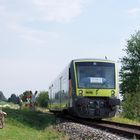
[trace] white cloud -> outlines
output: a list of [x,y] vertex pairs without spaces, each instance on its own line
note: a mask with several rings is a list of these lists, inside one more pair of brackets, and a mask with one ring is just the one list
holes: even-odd
[[[61,37],[61,33],[53,32],[49,31],[45,31],[37,29],[23,25],[20,23],[24,23],[28,22],[29,17],[24,19],[24,16],[22,19],[19,15],[19,13],[15,14],[14,12],[10,12],[8,11],[8,7],[5,6],[7,5],[0,5],[0,18],[3,20],[0,20],[0,36],[3,37],[4,35],[8,37],[11,37],[17,39],[17,37],[18,37],[24,41],[26,41],[38,43],[46,43],[53,38],[54,40],[59,38]],[[10,36],[11,35],[13,36]]]
[[51,38],[58,39],[60,36],[61,35],[56,32],[50,32],[38,30],[27,27],[21,26],[19,24],[13,23],[15,24],[9,24],[8,27],[12,30],[19,35],[19,37],[23,39],[31,42],[42,43],[47,43]]
[[[88,4],[90,0],[32,0],[28,1],[28,0],[21,1],[17,0],[11,1],[12,0],[8,0],[6,1],[0,1],[0,10],[3,11],[2,14],[6,14],[5,13],[9,15],[9,17],[15,17],[20,21],[24,22],[36,20],[48,21],[55,22],[59,22],[66,23],[71,21],[82,13],[83,8]],[[1,16],[1,12],[0,14]]]
[[[27,1],[29,0],[22,1],[16,0],[10,1],[12,0],[9,0],[5,1],[0,1],[0,19],[1,17],[0,24],[0,30],[8,34],[14,32],[13,36],[16,35],[21,38],[28,41],[34,41],[38,43],[43,43],[48,41],[46,40],[50,40],[51,37],[55,38],[59,38],[59,37],[58,33],[54,32],[43,31],[35,28],[36,27],[30,27],[29,28],[28,23],[33,24],[31,23],[36,24],[36,21],[48,22],[55,22],[68,23],[81,14],[83,9],[88,2],[90,0],[35,0]],[[0,34],[1,37],[3,35],[1,34]]]
[[140,15],[140,8],[134,8],[130,10],[129,9],[128,13],[130,16],[139,17]]
[[40,13],[40,17],[39,18],[43,20],[51,21],[64,22],[69,22],[74,18],[80,15],[82,11],[82,8],[86,5],[87,1],[90,1],[88,0],[32,0],[33,4],[37,7],[35,8],[38,9]]

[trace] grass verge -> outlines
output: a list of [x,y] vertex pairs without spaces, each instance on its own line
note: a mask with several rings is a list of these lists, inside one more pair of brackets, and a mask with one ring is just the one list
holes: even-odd
[[116,122],[129,124],[140,125],[140,122],[135,120],[130,120],[130,119],[119,116],[117,116],[112,118],[106,119],[104,120],[112,121]]
[[17,110],[8,108],[4,108],[3,111],[4,111],[8,114],[5,120],[5,127],[2,129],[0,129],[0,140],[66,140],[69,138],[63,134],[56,131],[53,127],[53,126],[55,123],[55,118],[53,114],[40,112],[40,111],[35,112],[31,112],[26,110]]

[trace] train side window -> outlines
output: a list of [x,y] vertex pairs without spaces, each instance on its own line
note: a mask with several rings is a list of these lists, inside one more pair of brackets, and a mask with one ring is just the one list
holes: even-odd
[[71,78],[71,73],[69,68],[69,81]]

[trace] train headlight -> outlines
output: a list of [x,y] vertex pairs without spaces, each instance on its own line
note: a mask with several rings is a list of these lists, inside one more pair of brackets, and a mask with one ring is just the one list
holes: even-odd
[[83,96],[83,90],[79,90],[79,96]]
[[113,89],[111,92],[111,96],[115,96],[115,91]]

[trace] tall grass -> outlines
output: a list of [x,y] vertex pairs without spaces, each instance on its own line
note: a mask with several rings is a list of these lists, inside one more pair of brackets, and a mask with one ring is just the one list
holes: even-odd
[[4,128],[0,130],[0,140],[56,140],[62,139],[63,140],[69,139],[67,137],[53,129],[53,125],[55,124],[55,118],[53,114],[40,112],[41,111],[33,112],[25,110],[17,110],[8,108],[4,108],[3,111],[4,111],[8,114],[5,120],[5,126]]
[[129,124],[140,125],[140,122],[136,120],[132,120],[127,118],[125,118],[122,116],[114,116],[116,117],[105,119],[108,120],[116,122],[124,123]]

